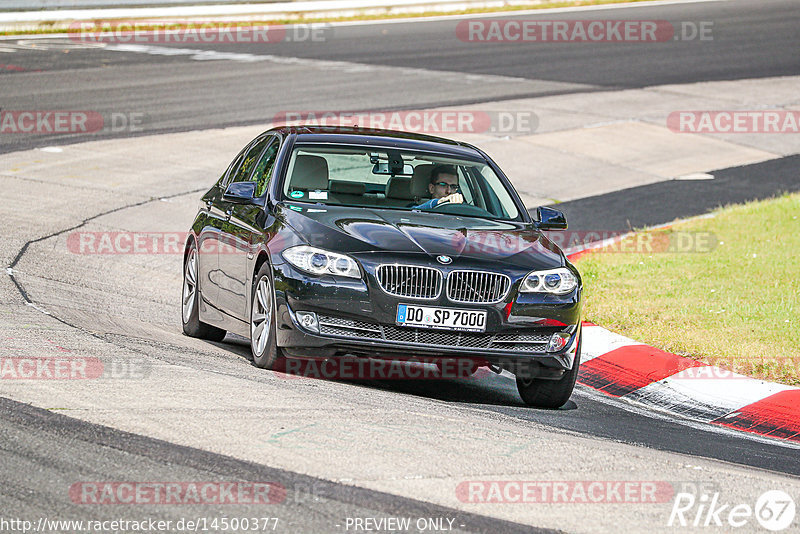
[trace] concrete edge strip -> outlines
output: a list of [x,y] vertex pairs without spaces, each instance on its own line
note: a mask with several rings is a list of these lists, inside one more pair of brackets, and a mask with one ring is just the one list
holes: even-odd
[[[669,412],[690,419],[781,440],[800,443],[800,388],[752,378],[725,369],[667,352],[636,341],[589,322],[583,322],[584,336],[582,343],[582,361],[577,382],[612,397],[620,398]],[[600,245],[591,244],[567,255],[569,261],[574,261]],[[658,228],[670,227],[672,223]],[[617,236],[616,241],[626,236]]]

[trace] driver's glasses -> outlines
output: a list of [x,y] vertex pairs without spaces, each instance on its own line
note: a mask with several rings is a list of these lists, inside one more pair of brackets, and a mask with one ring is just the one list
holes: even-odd
[[452,191],[458,191],[459,187],[458,183],[453,184],[442,181],[443,182],[438,182],[434,184],[434,185],[448,189]]

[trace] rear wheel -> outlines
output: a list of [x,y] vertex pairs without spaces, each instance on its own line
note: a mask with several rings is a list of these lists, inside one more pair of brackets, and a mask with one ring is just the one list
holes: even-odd
[[213,341],[222,341],[226,334],[224,330],[199,321],[199,301],[201,297],[198,285],[198,257],[196,244],[192,242],[185,259],[182,296],[182,321],[183,331],[187,336],[205,339]]
[[276,343],[276,318],[274,293],[269,270],[269,264],[265,263],[259,271],[254,282],[252,300],[250,325],[251,335],[251,348],[254,364],[258,367],[266,369],[275,369],[282,360],[282,354]]
[[554,409],[563,406],[569,399],[573,391],[577,377],[580,363],[581,337],[577,341],[575,360],[572,367],[559,380],[550,380],[531,378],[516,377],[518,391],[524,402],[529,406]]

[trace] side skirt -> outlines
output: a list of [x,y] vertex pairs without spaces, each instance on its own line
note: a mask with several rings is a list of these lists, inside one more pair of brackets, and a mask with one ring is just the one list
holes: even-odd
[[202,322],[224,329],[229,332],[248,338],[250,337],[250,327],[248,323],[233,317],[221,311],[209,304],[201,297],[199,305],[199,317]]

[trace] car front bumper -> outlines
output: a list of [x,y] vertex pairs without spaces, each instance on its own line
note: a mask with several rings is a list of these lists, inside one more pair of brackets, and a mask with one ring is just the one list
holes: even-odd
[[[435,329],[423,329],[397,325],[395,321],[397,305],[409,301],[401,297],[394,297],[372,287],[371,280],[346,280],[306,275],[285,264],[273,266],[277,309],[277,344],[292,357],[322,359],[348,354],[373,358],[404,359],[466,358],[480,361],[512,371],[525,368],[544,378],[557,378],[573,366],[580,337],[580,288],[565,296],[517,294],[514,286],[505,301],[495,304],[454,304],[443,297],[424,305],[487,310],[486,332],[474,333]],[[556,332],[569,333],[568,343],[559,352],[547,352],[548,339]],[[315,313],[318,320],[317,330],[302,327],[296,315],[298,311]]]

